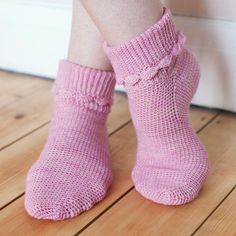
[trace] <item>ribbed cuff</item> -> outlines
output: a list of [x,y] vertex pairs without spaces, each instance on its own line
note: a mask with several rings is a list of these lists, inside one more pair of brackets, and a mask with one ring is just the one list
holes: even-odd
[[115,76],[114,72],[101,70],[96,69],[87,67],[77,64],[71,62],[67,60],[60,60],[57,78],[54,84],[53,90],[56,96],[61,99],[65,99],[77,105],[82,105],[89,108],[104,112],[109,110],[111,104],[114,91],[115,82]]
[[163,14],[160,20],[155,24],[148,29],[143,33],[134,38],[129,41],[117,46],[110,46],[105,41],[104,45],[104,49],[107,55],[111,62],[117,77],[126,77],[131,75],[135,75],[140,73],[144,70],[148,68],[152,67],[156,65],[164,58],[170,54],[174,46],[178,40],[178,33],[176,29],[175,23],[173,22],[171,13],[168,8],[163,8]]

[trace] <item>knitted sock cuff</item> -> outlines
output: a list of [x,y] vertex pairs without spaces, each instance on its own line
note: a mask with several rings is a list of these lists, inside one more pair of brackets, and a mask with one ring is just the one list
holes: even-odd
[[107,71],[91,68],[77,64],[71,62],[67,60],[61,60],[59,64],[59,68],[57,78],[54,83],[53,89],[55,96],[56,100],[65,100],[76,105],[81,105],[87,108],[102,112],[106,112],[110,111],[110,105],[112,104],[112,100],[114,91],[115,82],[115,74],[111,71]]
[[[104,43],[104,49],[113,66],[114,70],[116,73],[117,82],[123,84],[127,82],[135,83],[138,79],[137,76],[141,78],[143,73],[145,78],[150,77],[159,69],[167,66],[170,62],[172,56],[178,54],[182,48],[184,43],[185,39],[182,32],[176,30],[175,22],[173,22],[171,13],[168,8],[163,8],[163,14],[160,20],[155,24],[148,29],[143,33],[134,38],[129,41],[117,46],[109,46],[107,42]],[[128,81],[133,80],[135,81]]]

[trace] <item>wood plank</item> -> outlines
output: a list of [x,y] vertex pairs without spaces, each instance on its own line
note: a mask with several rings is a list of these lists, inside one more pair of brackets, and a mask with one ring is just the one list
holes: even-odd
[[117,91],[114,95],[114,98],[113,103],[111,109],[111,113],[110,113],[108,118],[107,125],[108,133],[110,134],[127,122],[131,120],[128,106],[127,96],[123,93],[117,93]]
[[[46,126],[36,131],[1,151],[0,154],[0,195],[1,195],[0,202],[0,208],[24,192],[24,186],[26,174],[28,170],[38,157],[41,151],[46,140],[48,129],[48,124]],[[121,94],[115,94],[114,99],[114,105],[108,119],[108,132],[111,133],[130,120],[127,99],[125,95]]]
[[207,220],[200,229],[196,232],[195,236],[206,236],[210,235],[225,236],[235,236],[236,234],[236,191],[234,190],[211,216]]
[[25,76],[12,73],[2,72],[0,73],[1,83],[1,95],[0,118],[0,150],[5,146],[38,127],[47,122],[49,122],[51,113],[51,104],[52,98],[51,93],[52,81],[49,81],[37,78],[33,78],[29,76]]
[[49,91],[45,89],[39,89],[32,94],[32,96],[23,98],[16,102],[8,104],[0,109],[0,131],[1,129],[0,138],[0,149],[7,145],[11,143],[45,123],[49,122],[51,114],[51,95]]
[[120,201],[103,215],[82,233],[82,235],[92,235],[98,232],[102,235],[108,235],[112,230],[112,235],[166,235],[191,235],[194,231],[225,197],[232,189],[235,183],[236,175],[236,161],[235,157],[236,149],[236,115],[224,113],[218,117],[204,129],[200,132],[199,136],[205,145],[208,151],[211,164],[211,168],[210,175],[201,192],[198,198],[192,202],[188,204],[180,206],[166,206],[154,203],[144,198],[133,189]]
[[[112,135],[109,139],[110,143],[113,166],[114,181],[110,189],[106,198],[89,211],[82,214],[79,217],[61,222],[53,222],[36,220],[28,216],[24,209],[23,205],[24,197],[21,197],[2,210],[0,217],[0,221],[2,225],[0,232],[5,235],[13,235],[17,233],[21,235],[29,234],[34,235],[70,235],[74,234],[84,227],[102,212],[133,187],[132,182],[130,177],[130,173],[135,159],[135,155],[136,143],[134,131],[131,123],[130,123]],[[203,126],[217,113],[214,111],[210,111],[206,112],[206,110],[199,109],[199,112],[196,111],[192,117],[192,121],[195,126],[195,130],[199,126],[197,121],[202,122],[203,113],[205,118]],[[30,143],[26,144],[29,148]]]
[[43,88],[48,91],[49,91],[52,83],[52,81],[47,80],[36,77],[23,75],[15,73],[10,72],[0,71],[0,84],[1,82],[0,91],[0,109],[4,106],[13,102],[16,102],[35,93],[38,89]]
[[189,118],[193,127],[195,131],[197,131],[207,124],[210,121],[214,118],[216,114],[220,114],[218,113],[220,112],[215,109],[212,109],[210,110],[206,108],[195,106],[191,106],[191,111],[189,114]]

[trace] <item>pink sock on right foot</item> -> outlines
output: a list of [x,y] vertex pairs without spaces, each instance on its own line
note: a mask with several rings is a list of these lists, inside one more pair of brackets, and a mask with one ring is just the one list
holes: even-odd
[[35,218],[42,219],[61,220],[74,217],[85,211],[89,210],[92,206],[104,198],[112,180],[112,174],[108,144],[108,136],[106,128],[106,121],[111,105],[115,81],[113,72],[104,71],[86,67],[64,60],[60,63],[58,77],[55,82],[54,96],[55,100],[54,106],[54,110],[49,132],[47,142],[38,160],[33,165],[28,173],[25,198],[25,206],[28,213]]
[[132,172],[132,177],[136,190],[142,194],[143,196],[156,202],[168,205],[177,205],[186,203],[194,199],[198,194],[207,176],[209,165],[206,151],[189,123],[188,112],[190,102],[196,90],[199,79],[199,66],[195,58],[190,51],[183,47],[184,41],[184,37],[182,33],[177,31],[169,10],[165,9],[164,13],[160,21],[151,27],[144,33],[125,43],[117,46],[111,47],[105,44],[104,48],[112,64],[119,82],[125,86],[128,96],[132,119],[136,130],[138,141],[137,160],[134,168]]

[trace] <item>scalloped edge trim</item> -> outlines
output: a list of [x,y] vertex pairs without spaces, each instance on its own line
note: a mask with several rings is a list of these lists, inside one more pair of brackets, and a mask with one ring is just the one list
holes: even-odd
[[180,54],[183,50],[186,39],[186,38],[182,31],[180,29],[177,33],[177,41],[172,50],[170,54],[166,55],[163,59],[158,62],[158,64],[146,68],[142,71],[137,74],[127,76],[126,78],[118,77],[117,78],[117,83],[125,86],[125,84],[134,85],[143,80],[143,81],[153,79],[153,77],[157,74],[159,70],[165,68],[169,66],[172,60],[173,56],[176,56]]
[[91,109],[101,112],[109,112],[113,101],[112,97],[107,99],[108,98],[104,98],[83,93],[84,92],[79,91],[75,91],[65,88],[58,86],[55,82],[52,88],[52,91],[56,100],[59,101],[66,101],[77,106],[82,106]]

